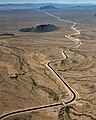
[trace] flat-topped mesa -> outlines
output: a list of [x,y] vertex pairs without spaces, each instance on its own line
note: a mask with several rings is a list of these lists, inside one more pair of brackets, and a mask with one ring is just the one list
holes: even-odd
[[42,24],[44,25],[39,25],[35,27],[25,28],[20,29],[19,31],[22,32],[35,32],[39,33],[48,32],[54,31],[58,29],[58,27],[54,25],[50,24]]

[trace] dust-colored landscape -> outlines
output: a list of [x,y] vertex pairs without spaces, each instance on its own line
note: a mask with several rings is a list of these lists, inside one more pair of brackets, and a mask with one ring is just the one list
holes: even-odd
[[[52,67],[61,75],[77,94],[78,96],[73,104],[69,104],[68,106],[60,106],[43,109],[42,110],[26,112],[22,114],[17,114],[4,119],[5,120],[96,120],[96,17],[93,15],[96,14],[96,9],[93,5],[93,7],[76,7],[72,8],[52,9],[46,11],[56,16],[58,16],[65,20],[73,21],[78,23],[77,27],[76,25],[77,30],[81,30],[81,35],[74,35],[71,37],[80,39],[83,43],[78,47],[72,47],[75,43],[71,40],[66,38],[65,35],[69,35],[75,33],[75,31],[71,29],[72,23],[60,21],[54,17],[50,16],[41,10],[35,9],[8,9],[0,10],[0,116],[9,113],[13,111],[25,109],[35,107],[57,103],[64,102],[70,100],[72,96],[68,90],[50,69],[46,65],[49,61],[61,59],[61,61],[52,63]],[[35,27],[41,25],[49,25],[49,24],[57,27],[58,29],[52,31],[42,32],[23,32],[19,29],[30,28]],[[70,49],[66,51],[69,59],[62,60],[64,56],[62,56],[62,50],[66,49],[66,47]]]

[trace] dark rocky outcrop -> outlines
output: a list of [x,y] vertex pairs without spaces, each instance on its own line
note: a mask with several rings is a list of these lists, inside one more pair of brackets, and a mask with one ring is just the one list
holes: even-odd
[[43,10],[48,9],[57,9],[57,8],[51,5],[47,5],[49,6],[40,7],[39,9]]
[[96,18],[96,13],[94,15]]
[[40,25],[35,28],[34,31],[37,32],[50,32],[58,29],[57,28],[55,25],[47,24],[43,24],[45,25]]
[[22,32],[34,32],[34,28],[32,27],[30,28],[23,28],[18,31]]
[[23,32],[36,32],[41,33],[46,32],[50,32],[58,29],[59,28],[54,25],[50,24],[45,24],[43,25],[39,25],[33,28],[34,27],[28,28],[23,28],[18,31]]
[[16,35],[13,33],[3,33],[1,34],[0,35],[1,36],[12,36],[12,37]]

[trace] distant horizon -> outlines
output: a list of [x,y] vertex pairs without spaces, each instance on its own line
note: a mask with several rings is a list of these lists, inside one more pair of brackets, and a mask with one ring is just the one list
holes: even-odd
[[71,4],[75,5],[74,4],[78,5],[83,4],[96,4],[96,3],[52,3],[54,2],[50,3],[51,2],[47,3],[49,2],[46,3],[42,2],[44,3],[40,2],[42,3],[0,3],[0,4],[5,5],[9,5],[7,4],[11,5],[9,4],[15,4],[13,5],[18,4],[16,5],[21,4],[62,4],[73,5]]
[[54,3],[59,4],[96,4],[96,0],[85,0],[87,1],[83,0],[0,0],[0,4],[48,4],[46,3],[51,4],[56,4]]

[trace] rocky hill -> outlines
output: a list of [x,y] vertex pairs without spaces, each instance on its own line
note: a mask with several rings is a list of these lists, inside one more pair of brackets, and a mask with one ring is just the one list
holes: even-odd
[[39,25],[35,27],[25,28],[20,29],[19,31],[22,32],[37,32],[39,33],[42,32],[40,33],[45,32],[50,32],[58,29],[58,27],[54,25],[50,24],[42,24],[44,25]]

